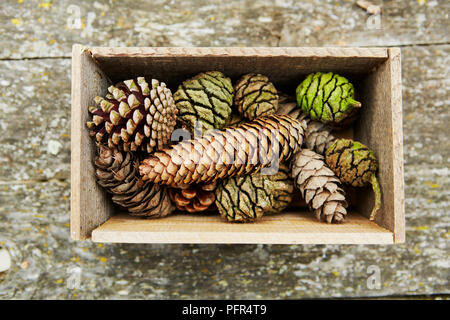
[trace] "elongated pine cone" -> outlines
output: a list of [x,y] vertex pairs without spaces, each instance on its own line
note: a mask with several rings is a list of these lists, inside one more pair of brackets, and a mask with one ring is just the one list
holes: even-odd
[[292,200],[294,188],[294,184],[289,175],[289,170],[287,166],[282,164],[276,174],[272,175],[263,175],[260,173],[232,177],[227,179],[217,188],[216,195],[216,205],[222,217],[231,222],[252,222],[262,217],[264,214],[280,212],[286,208]]
[[317,120],[327,124],[338,125],[344,125],[349,123],[354,120],[357,109],[361,107],[361,103],[354,99],[354,87],[346,78],[331,72],[327,73],[317,72],[309,75],[296,89],[297,103],[302,108],[303,112],[309,116],[312,120]]
[[330,145],[325,154],[326,162],[343,183],[356,187],[362,187],[371,183],[375,196],[375,204],[370,216],[370,220],[374,220],[375,216],[381,205],[381,190],[376,175],[378,167],[378,162],[372,150],[362,143],[348,139],[337,139]]
[[291,174],[294,180],[295,186],[300,190],[303,197],[310,209],[314,212],[317,219],[321,221],[325,221],[329,223],[336,222],[342,222],[347,214],[346,208],[347,204],[344,191],[341,187],[339,179],[330,168],[328,168],[322,156],[308,149],[303,149],[294,155],[292,162],[292,169]]
[[302,112],[301,108],[297,106],[295,99],[283,94],[280,94],[279,105],[277,112],[277,114],[283,114],[288,115],[296,119],[301,120],[306,120],[307,125],[304,142],[304,146],[308,149],[312,150],[319,154],[324,155],[325,151],[329,146],[336,138],[332,133],[332,128],[324,123],[318,121],[314,121],[310,119]]
[[215,130],[201,137],[196,137],[192,140],[181,141],[173,146],[154,153],[142,161],[139,168],[143,179],[158,183],[174,186],[181,186],[194,183],[205,183],[228,177],[258,172],[262,168],[272,169],[277,168],[279,163],[288,159],[303,143],[305,123],[294,119],[288,116],[271,115],[266,117],[261,117],[251,122],[244,123],[238,126],[225,129],[221,131]]
[[238,80],[234,87],[235,88],[234,105],[243,116],[245,119],[253,120],[261,116],[267,116],[276,112],[278,105],[278,95],[275,87],[265,75],[249,73],[243,76]]
[[92,121],[87,122],[91,136],[95,136],[97,142],[107,142],[110,147],[117,146],[125,151],[135,151],[140,149],[149,153],[156,149],[160,149],[168,143],[176,122],[177,110],[174,103],[171,92],[164,83],[154,79],[151,80],[151,88],[143,76],[136,79],[126,80],[108,88],[109,93],[104,98],[97,96],[94,100],[97,107],[88,107],[93,116]]
[[208,71],[210,72],[201,73],[192,78],[185,81],[180,85],[174,95],[174,99],[179,112],[178,119],[193,133],[196,126],[201,125],[200,132],[212,129],[222,129],[227,125],[232,109],[234,90],[232,86],[231,80],[222,73],[218,71]]
[[170,214],[175,209],[170,200],[165,186],[161,186],[141,179],[138,172],[139,161],[132,152],[119,151],[116,147],[111,148],[100,143],[98,146],[98,154],[94,161],[95,169],[95,175],[97,179],[97,183],[106,189],[112,195],[112,201],[124,208],[127,209],[128,213],[135,216],[160,217]]
[[180,188],[169,188],[169,192],[170,198],[177,208],[177,209],[191,213],[206,211],[210,211],[215,209],[214,203],[216,198],[215,193],[217,186],[217,181],[207,184],[193,184],[186,187],[182,189]]

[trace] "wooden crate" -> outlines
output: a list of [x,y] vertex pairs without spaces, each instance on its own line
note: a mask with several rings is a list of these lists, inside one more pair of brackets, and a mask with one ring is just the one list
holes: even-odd
[[[291,243],[388,244],[404,242],[404,201],[400,49],[396,48],[157,48],[87,48],[81,45],[73,45],[72,64],[71,217],[71,235],[73,239],[91,239],[97,242],[158,243],[267,243],[286,244]],[[108,196],[103,189],[96,184],[92,159],[95,153],[94,142],[89,136],[85,123],[89,119],[88,108],[96,95],[104,95],[109,84],[136,76],[146,76],[164,81],[174,91],[180,82],[200,72],[218,69],[235,80],[241,75],[250,72],[257,72],[269,76],[276,86],[292,92],[308,73],[318,71],[333,71],[349,77],[355,85],[359,100],[363,103],[361,114],[354,126],[347,134],[371,147],[379,160],[379,177],[384,204],[373,223],[367,218],[373,205],[373,196],[370,188],[363,188],[357,192],[355,209],[349,213],[345,223],[337,225],[318,222],[306,208],[290,209],[287,213],[264,217],[260,222],[245,224],[232,224],[224,222],[219,216],[197,216],[177,214],[161,219],[140,219],[116,212]]]

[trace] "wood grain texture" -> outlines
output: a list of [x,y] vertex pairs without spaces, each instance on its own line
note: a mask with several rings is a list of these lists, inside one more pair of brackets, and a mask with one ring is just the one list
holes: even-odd
[[[94,2],[77,0],[63,0],[48,2],[37,0],[18,1],[14,0],[4,0],[0,16],[0,32],[3,36],[0,40],[0,58],[70,57],[72,43],[84,43],[90,46],[133,46],[212,47],[309,46],[387,46],[441,43],[448,43],[449,35],[446,29],[450,7],[449,1],[372,1],[383,9],[383,14],[378,17],[373,17],[357,6],[354,1],[286,0],[282,1],[226,0],[201,1],[197,0],[140,0],[136,2],[99,0]],[[152,8],[150,14],[141,8]]]
[[388,62],[390,66],[390,73],[391,77],[390,81],[390,85],[392,112],[392,131],[393,153],[393,166],[392,179],[394,199],[393,198],[394,223],[393,230],[395,243],[403,243],[405,240],[405,202],[404,179],[403,135],[403,117],[402,94],[401,49],[399,48],[389,48],[389,58]]
[[265,216],[261,221],[254,223],[240,224],[226,223],[219,216],[183,215],[174,215],[161,219],[150,219],[144,220],[137,218],[131,218],[127,215],[118,215],[114,216],[101,226],[93,231],[92,238],[93,242],[146,243],[225,243],[296,244],[393,244],[393,233],[381,227],[354,212],[350,213],[344,224],[336,225],[326,224],[316,221],[315,217],[307,211],[299,212],[297,210],[274,215]]
[[101,70],[95,64],[88,49],[80,45],[73,45],[72,73],[72,104],[71,127],[71,238],[78,240],[90,237],[92,229],[104,222],[112,213],[113,208],[112,203],[106,196],[106,191],[97,185],[94,173],[93,160],[95,153],[95,146],[93,141],[89,135],[86,127],[86,123],[89,119],[88,106],[92,104],[93,98],[97,95],[105,95],[108,84],[108,80]]
[[[217,70],[225,73],[234,80],[246,73],[254,72],[270,75],[272,81],[281,86],[293,86],[293,79],[299,79],[312,72],[319,71],[337,71],[348,74],[362,74],[375,67],[388,58],[387,50],[382,48],[305,48],[301,47],[289,48],[240,48],[236,47],[228,48],[152,48],[148,47],[138,48],[103,48],[95,47],[91,49],[94,58],[105,73],[115,82],[125,80],[124,77],[146,76],[159,79],[174,88],[185,79],[205,70]],[[289,77],[284,76],[289,73]]]
[[[382,192],[382,208],[378,213],[375,221],[390,230],[397,233],[396,242],[404,242],[404,196],[403,177],[402,122],[401,85],[400,49],[390,49],[390,58],[364,79],[361,90],[364,112],[361,112],[355,126],[355,139],[369,146],[374,151],[379,163],[378,176]],[[371,207],[364,204],[374,203],[373,193],[368,186],[365,192],[358,194],[361,199],[357,204],[357,208],[363,215],[369,216]],[[396,72],[395,76],[392,72]]]

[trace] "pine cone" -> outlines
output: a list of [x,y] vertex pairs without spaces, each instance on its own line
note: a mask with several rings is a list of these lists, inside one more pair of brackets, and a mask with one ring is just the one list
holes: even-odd
[[375,204],[370,216],[370,220],[374,220],[375,216],[381,205],[381,190],[376,175],[378,167],[378,163],[373,151],[363,144],[349,139],[336,139],[325,152],[326,164],[332,169],[342,182],[355,187],[360,187],[371,184],[375,195]]
[[170,214],[175,209],[172,205],[165,187],[149,182],[145,182],[139,177],[138,170],[139,160],[130,152],[119,151],[117,148],[111,148],[100,144],[98,147],[98,155],[95,160],[94,163],[96,169],[95,174],[97,178],[97,183],[106,189],[109,193],[113,194],[112,201],[122,207],[127,209],[128,213],[135,216],[160,217]]
[[227,125],[232,109],[233,97],[234,91],[232,85],[231,80],[222,73],[218,71],[210,71],[205,73],[201,73],[190,79],[183,82],[178,88],[174,95],[174,99],[179,112],[178,117],[181,122],[192,132],[193,132],[196,125],[201,124],[201,132],[212,129],[222,129]]
[[294,99],[284,94],[280,94],[279,105],[277,112],[277,114],[281,114],[288,115],[296,119],[301,120],[305,120],[307,124],[305,135],[304,146],[308,149],[312,150],[319,154],[323,155],[328,146],[337,138],[331,134],[332,128],[327,125],[323,123],[318,121],[314,121],[308,118],[297,105]]
[[293,181],[289,176],[289,171],[286,165],[280,165],[279,171],[273,175],[263,175],[259,173],[232,177],[225,180],[218,188],[216,192],[216,205],[222,217],[231,222],[252,222],[262,217],[264,214],[280,212],[288,206],[292,199],[294,187]]
[[143,179],[158,183],[174,186],[196,183],[205,183],[228,177],[258,172],[262,168],[277,166],[279,162],[286,160],[300,147],[303,141],[305,124],[288,116],[271,115],[259,118],[251,122],[242,124],[236,127],[228,128],[222,131],[216,130],[201,137],[196,137],[192,140],[182,141],[172,147],[155,152],[149,157],[142,161],[139,169]]
[[169,192],[170,198],[179,210],[184,211],[190,212],[190,213],[206,211],[206,210],[211,211],[215,209],[214,202],[216,198],[215,193],[217,186],[217,182],[213,182],[208,184],[196,184],[190,185],[183,189],[177,188],[169,188]]
[[305,144],[306,148],[312,150],[321,155],[324,155],[325,151],[336,138],[331,132],[332,128],[320,122],[316,121],[309,121],[307,126],[306,133]]
[[91,136],[95,136],[97,142],[108,142],[109,147],[118,146],[125,151],[135,151],[140,149],[149,153],[156,148],[160,149],[167,144],[176,123],[176,116],[177,110],[174,103],[171,92],[164,83],[159,83],[156,79],[151,79],[151,89],[143,76],[136,79],[126,80],[108,88],[109,94],[104,98],[98,96],[93,100],[101,108],[89,107],[89,111],[93,114],[93,119],[87,123]]
[[249,73],[243,76],[239,79],[235,85],[234,105],[243,116],[245,119],[253,120],[261,116],[267,116],[276,112],[278,105],[278,97],[276,88],[265,75]]
[[313,120],[317,120],[327,124],[340,125],[346,125],[354,120],[357,109],[361,107],[361,103],[354,99],[354,87],[347,79],[331,72],[327,73],[318,72],[310,74],[296,89],[297,102],[304,112]]
[[308,149],[304,149],[295,154],[292,163],[292,169],[291,173],[296,187],[301,191],[303,197],[311,210],[313,210],[318,220],[328,221],[328,223],[335,222],[341,222],[345,219],[347,203],[345,199],[345,191],[341,188],[339,180],[330,168],[327,167],[322,156]]

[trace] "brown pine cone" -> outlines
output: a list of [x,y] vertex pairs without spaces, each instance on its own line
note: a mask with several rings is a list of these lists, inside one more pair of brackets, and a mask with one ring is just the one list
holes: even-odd
[[253,120],[259,117],[273,114],[277,110],[278,104],[278,97],[276,88],[265,75],[249,73],[243,76],[238,80],[234,87],[235,91],[234,101],[234,105],[243,116],[245,119]]
[[345,193],[341,186],[340,180],[336,176],[331,169],[327,167],[322,156],[308,149],[304,149],[295,154],[292,163],[292,167],[291,174],[294,179],[294,183],[301,192],[303,197],[311,210],[313,210],[318,220],[325,221],[329,223],[334,222],[342,222],[347,214],[346,208],[347,204],[345,197]]
[[98,148],[98,154],[94,161],[95,171],[95,175],[97,179],[97,183],[106,189],[112,195],[112,201],[117,204],[126,209],[130,215],[152,217],[162,217],[171,213],[175,209],[171,203],[165,186],[162,186],[141,180],[138,171],[139,160],[130,152],[119,151],[117,148],[111,148],[99,143]]
[[149,153],[156,149],[160,149],[168,143],[175,126],[177,110],[170,90],[166,87],[165,83],[152,79],[150,87],[143,76],[136,79],[126,80],[108,88],[109,93],[104,98],[97,96],[94,100],[97,107],[90,106],[89,111],[93,116],[92,120],[86,123],[91,136],[95,136],[97,142],[107,142],[109,147],[118,147],[126,151],[132,151],[141,150]]
[[324,155],[325,152],[330,145],[336,138],[331,132],[332,128],[326,125],[321,122],[311,120],[308,124],[306,131],[305,145],[307,149],[312,150],[321,155]]
[[190,213],[215,210],[214,200],[216,199],[215,192],[217,186],[217,182],[213,182],[208,184],[196,184],[190,185],[185,188],[169,188],[169,192],[170,198],[177,208],[182,211],[186,211]]
[[182,141],[172,147],[155,152],[149,157],[141,162],[139,169],[143,179],[158,183],[179,187],[187,184],[198,183],[205,183],[228,177],[258,172],[262,168],[278,166],[280,162],[288,159],[302,144],[304,135],[305,123],[294,119],[288,116],[271,115],[266,117],[261,117],[253,121],[220,131],[217,130],[201,137],[196,137],[192,140]]
[[280,94],[279,105],[277,112],[277,114],[281,114],[288,115],[296,119],[301,120],[305,120],[307,124],[305,135],[304,146],[308,149],[312,150],[319,154],[324,155],[325,151],[336,138],[331,132],[333,128],[321,122],[311,120],[307,115],[302,112],[301,108],[297,106],[297,103],[294,98],[284,94]]

